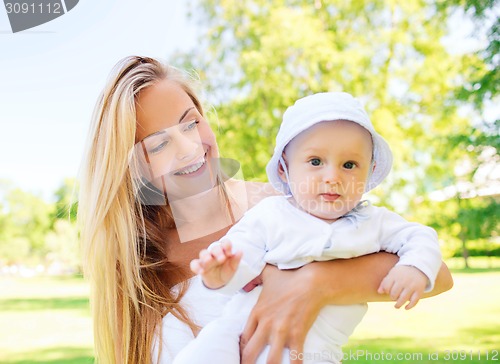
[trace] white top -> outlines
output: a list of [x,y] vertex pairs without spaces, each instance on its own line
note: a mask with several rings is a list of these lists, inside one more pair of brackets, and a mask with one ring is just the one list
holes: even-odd
[[332,223],[327,223],[291,205],[287,196],[273,196],[265,199],[246,212],[242,219],[230,229],[223,239],[229,239],[233,245],[233,251],[243,250],[242,260],[233,278],[223,287],[218,290],[227,294],[233,294],[254,278],[259,275],[267,263],[275,265],[281,269],[291,269],[300,267],[313,261],[322,261],[340,258],[349,258],[381,251],[397,253],[400,259],[397,265],[408,265],[416,267],[426,275],[429,281],[426,290],[432,290],[436,276],[441,265],[441,256],[436,232],[432,228],[416,223],[409,222],[397,214],[382,207],[375,207],[368,203],[360,205],[356,212],[343,217]]
[[[223,239],[229,239],[233,244],[233,250],[243,250],[244,254],[236,274],[227,285],[217,290],[206,289],[198,276],[192,278],[188,289],[181,303],[195,323],[203,327],[212,320],[221,316],[225,305],[231,297],[220,293],[234,293],[258,275],[267,263],[276,265],[281,269],[290,269],[299,267],[313,261],[328,260],[354,257],[384,250],[401,256],[398,265],[412,265],[421,270],[429,279],[428,290],[432,288],[441,263],[441,256],[435,231],[420,224],[408,222],[398,215],[384,208],[369,205],[332,223],[325,222],[291,205],[285,196],[267,197],[245,213],[244,217],[230,229]],[[171,314],[167,314],[162,320],[163,340],[161,344],[162,352],[159,362],[156,361],[159,346],[157,334],[152,348],[153,363],[167,364],[172,362],[175,357],[194,337],[189,327],[178,320]],[[341,316],[345,320],[347,315]]]
[[[181,304],[195,324],[203,327],[213,320],[220,317],[226,304],[231,298],[221,294],[215,290],[207,290],[204,286],[199,276],[195,276],[189,280],[189,285],[187,290],[181,300]],[[159,364],[171,364],[178,353],[195,338],[189,326],[183,323],[170,313],[162,318],[162,332],[161,355],[159,361],[157,360],[159,345],[159,333],[155,334],[152,347],[152,363]]]

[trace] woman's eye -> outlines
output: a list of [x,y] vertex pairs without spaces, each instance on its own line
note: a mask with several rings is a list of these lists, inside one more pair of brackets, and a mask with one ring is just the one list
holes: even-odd
[[186,127],[183,129],[186,131],[192,130],[196,128],[196,127],[199,122],[198,120],[195,120],[188,122]]
[[149,148],[148,149],[149,153],[154,154],[158,153],[165,148],[169,141],[165,140],[160,143],[156,145]]
[[321,165],[321,160],[318,158],[314,158],[310,160],[309,163],[314,166],[318,166]]
[[349,161],[349,162],[344,163],[344,168],[349,169],[354,169],[356,166],[357,165],[353,162]]

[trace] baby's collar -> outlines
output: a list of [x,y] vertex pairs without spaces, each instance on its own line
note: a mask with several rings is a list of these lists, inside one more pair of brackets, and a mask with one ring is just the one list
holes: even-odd
[[370,201],[368,200],[362,200],[350,211],[346,214],[341,217],[341,218],[345,218],[357,226],[360,221],[365,220],[369,218],[369,216],[366,212],[366,209],[372,205]]

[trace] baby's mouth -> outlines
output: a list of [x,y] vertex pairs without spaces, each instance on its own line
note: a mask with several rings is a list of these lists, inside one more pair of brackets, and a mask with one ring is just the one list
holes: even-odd
[[199,161],[193,164],[187,166],[175,172],[174,175],[185,175],[189,174],[194,173],[200,169],[206,162],[206,155],[204,155]]
[[324,200],[327,201],[336,201],[342,195],[335,193],[322,193],[321,195]]

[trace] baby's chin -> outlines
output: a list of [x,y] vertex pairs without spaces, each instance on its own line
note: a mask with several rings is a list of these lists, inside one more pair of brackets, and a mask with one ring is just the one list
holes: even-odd
[[345,215],[345,213],[341,211],[333,211],[335,212],[327,211],[305,211],[307,212],[311,215],[322,220],[328,221],[332,222],[335,221],[344,215]]

